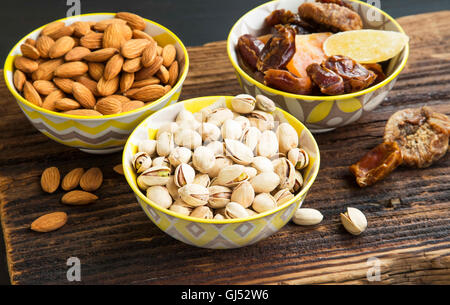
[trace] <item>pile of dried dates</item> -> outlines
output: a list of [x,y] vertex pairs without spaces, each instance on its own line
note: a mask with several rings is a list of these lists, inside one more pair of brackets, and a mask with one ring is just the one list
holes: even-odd
[[360,64],[351,58],[344,56],[326,56],[322,48],[324,41],[334,33],[352,30],[361,30],[363,25],[361,18],[349,5],[340,0],[319,0],[315,3],[310,2],[304,3],[298,7],[298,13],[294,13],[288,10],[281,9],[273,11],[270,15],[265,18],[265,27],[262,31],[263,35],[257,37],[249,34],[242,35],[239,39],[237,45],[237,51],[239,64],[244,71],[260,82],[270,87],[286,92],[305,95],[338,95],[360,91],[385,79],[385,75],[380,64],[376,63],[368,64]]

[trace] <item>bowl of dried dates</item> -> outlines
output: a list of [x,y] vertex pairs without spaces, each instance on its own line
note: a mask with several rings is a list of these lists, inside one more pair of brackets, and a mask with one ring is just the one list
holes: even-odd
[[61,19],[38,28],[20,40],[9,53],[4,66],[4,76],[8,87],[23,112],[33,125],[41,132],[57,142],[91,153],[108,153],[121,150],[132,130],[145,118],[159,109],[177,101],[188,71],[189,61],[186,49],[180,39],[168,29],[156,23],[130,12],[87,14]]
[[227,42],[227,52],[241,86],[246,93],[253,95],[262,94],[274,100],[277,106],[291,113],[307,126],[313,132],[325,132],[355,122],[366,112],[371,111],[380,104],[394,85],[399,74],[406,64],[409,52],[408,37],[397,22],[382,10],[360,1],[342,0],[318,0],[314,2],[301,0],[280,0],[266,3],[248,12],[237,21],[230,31]]
[[261,94],[255,97],[245,94],[234,96],[211,96],[194,98],[180,102],[160,110],[140,123],[130,136],[124,148],[122,161],[126,179],[134,193],[139,204],[153,223],[172,237],[185,243],[199,247],[218,249],[242,247],[258,242],[279,230],[288,223],[302,203],[318,173],[320,164],[320,152],[314,137],[304,125],[287,112],[275,107],[274,102]]

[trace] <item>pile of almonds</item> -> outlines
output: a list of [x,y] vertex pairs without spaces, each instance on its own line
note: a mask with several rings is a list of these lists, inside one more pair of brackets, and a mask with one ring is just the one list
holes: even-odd
[[297,132],[289,123],[276,121],[273,113],[276,109],[273,101],[262,95],[253,96],[242,94],[232,98],[231,107],[205,108],[194,114],[186,110],[179,111],[175,122],[168,122],[159,128],[155,139],[144,140],[138,144],[138,151],[133,158],[133,165],[138,175],[137,184],[155,204],[181,214],[204,219],[221,219],[246,218],[273,209],[289,201],[302,189],[303,181],[302,170],[309,165],[309,154],[302,149]]
[[74,115],[91,116],[117,114],[137,109],[162,97],[175,85],[179,74],[179,67],[176,48],[171,44],[162,47],[149,35],[145,32],[146,22],[142,17],[129,12],[118,12],[114,18],[96,22],[80,21],[67,25],[59,20],[44,27],[36,41],[29,37],[21,47],[22,55],[16,56],[14,60],[15,71],[13,79],[15,87],[30,102],[45,109]]
[[[42,190],[48,193],[53,193],[61,186],[62,190],[67,191],[61,198],[61,203],[68,205],[85,205],[96,201],[98,198],[93,192],[100,188],[103,181],[103,173],[99,168],[95,167],[91,168],[86,171],[82,168],[76,168],[67,173],[61,181],[61,176],[57,167],[49,167],[42,172],[41,179],[41,186]],[[64,212],[54,212],[42,216],[35,220],[31,225],[32,230],[40,232],[49,232],[57,229],[63,226],[67,221],[67,214]],[[82,190],[75,190],[79,185]]]

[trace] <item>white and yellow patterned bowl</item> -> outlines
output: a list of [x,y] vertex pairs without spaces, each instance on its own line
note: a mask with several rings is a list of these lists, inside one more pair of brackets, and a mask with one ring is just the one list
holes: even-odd
[[[313,96],[292,94],[265,86],[248,75],[238,64],[236,49],[238,38],[244,34],[259,35],[264,23],[264,18],[276,9],[287,9],[297,13],[298,6],[306,0],[280,0],[266,3],[250,11],[241,17],[234,25],[229,34],[227,42],[227,50],[229,58],[235,70],[239,82],[244,91],[251,95],[263,94],[275,101],[278,106],[292,114],[302,122],[313,132],[325,132],[355,122],[366,112],[371,111],[382,102],[394,85],[399,74],[405,66],[409,52],[408,44],[397,56],[390,60],[386,73],[388,77],[380,83],[361,91],[349,94],[334,96]],[[391,17],[380,9],[360,1],[344,0],[352,5],[355,10],[361,16],[364,29],[375,29],[395,31],[405,33],[400,25]]]
[[[180,65],[180,76],[175,86],[164,96],[152,103],[141,108],[122,114],[100,116],[84,117],[58,113],[41,108],[27,101],[16,89],[13,84],[13,67],[14,57],[21,54],[20,47],[26,39],[31,38],[36,39],[44,26],[35,30],[20,40],[9,53],[4,66],[4,75],[7,86],[16,99],[21,109],[33,125],[41,132],[50,138],[62,144],[80,149],[85,152],[103,154],[121,150],[132,130],[145,118],[156,111],[170,104],[176,103],[181,92],[182,86],[188,72],[189,62],[187,50],[179,38],[168,29],[150,20],[146,20],[147,26],[145,31],[152,36],[161,45],[174,44],[177,50],[177,59]],[[63,21],[67,24],[71,24],[77,21],[98,21],[114,17],[114,13],[96,13],[81,15],[58,20]]]
[[274,113],[276,120],[289,123],[295,128],[299,135],[299,142],[310,155],[310,163],[303,173],[304,177],[304,187],[292,200],[273,210],[262,213],[255,216],[243,219],[211,220],[201,219],[182,215],[163,208],[146,198],[145,194],[141,192],[136,182],[136,175],[132,166],[132,159],[137,150],[138,143],[145,139],[154,139],[157,131],[163,124],[175,120],[176,116],[183,108],[195,113],[206,107],[216,108],[225,106],[230,108],[231,96],[211,96],[191,99],[172,105],[157,112],[146,119],[133,131],[124,148],[123,157],[124,172],[127,181],[135,194],[137,201],[150,219],[154,223],[162,230],[174,238],[188,244],[205,248],[221,249],[241,247],[255,243],[269,236],[280,229],[290,220],[294,213],[301,205],[309,189],[313,183],[318,173],[320,162],[320,153],[315,139],[306,127],[291,115],[278,108]]

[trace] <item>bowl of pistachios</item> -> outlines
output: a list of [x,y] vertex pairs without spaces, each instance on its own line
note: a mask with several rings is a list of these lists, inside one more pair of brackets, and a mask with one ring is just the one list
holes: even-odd
[[254,97],[245,93],[235,96],[208,96],[186,100],[157,111],[139,124],[129,137],[123,152],[124,174],[140,205],[151,221],[166,233],[178,240],[193,246],[216,249],[238,248],[258,242],[279,230],[290,220],[305,198],[318,173],[320,162],[319,148],[310,131],[292,115],[276,107],[273,101],[262,95]]

